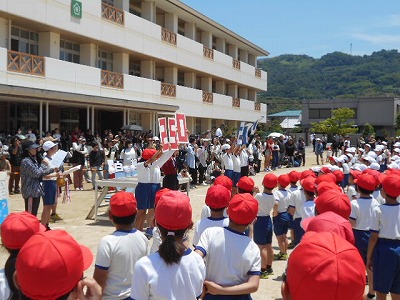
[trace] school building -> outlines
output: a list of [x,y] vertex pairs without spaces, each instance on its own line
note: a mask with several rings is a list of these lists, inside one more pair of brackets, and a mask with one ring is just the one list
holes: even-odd
[[0,131],[31,127],[46,131],[56,128],[67,130],[77,127],[99,131],[110,128],[114,130],[128,124],[136,124],[157,133],[157,118],[164,116],[171,116],[178,112],[187,115],[187,127],[192,132],[198,133],[218,126],[223,123],[237,128],[240,121],[254,121],[266,115],[266,105],[258,102],[256,93],[267,90],[267,73],[257,68],[257,57],[268,56],[268,52],[181,2],[177,0],[93,0],[89,1],[67,0],[1,0],[0,5]]

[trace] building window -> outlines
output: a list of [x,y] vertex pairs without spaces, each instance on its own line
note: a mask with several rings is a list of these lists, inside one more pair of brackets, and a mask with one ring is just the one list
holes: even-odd
[[184,86],[184,72],[178,72],[177,84],[180,86]]
[[103,69],[101,70],[113,71],[113,53],[99,49],[98,52],[98,68]]
[[12,26],[11,29],[11,50],[26,53],[33,55],[38,55],[39,51],[39,34],[20,27]]
[[39,105],[35,104],[25,103],[20,103],[16,104],[10,104],[10,111],[9,128],[21,128],[22,130],[26,130],[29,128],[38,128],[39,122]]
[[141,68],[140,63],[131,62],[130,64],[129,71],[129,75],[140,77],[141,75]]
[[69,41],[68,40],[60,39],[60,60],[71,62],[79,64],[80,62],[80,44]]
[[331,109],[309,109],[309,119],[323,119],[330,118],[331,116]]
[[102,2],[111,6],[114,6],[114,0],[102,0]]

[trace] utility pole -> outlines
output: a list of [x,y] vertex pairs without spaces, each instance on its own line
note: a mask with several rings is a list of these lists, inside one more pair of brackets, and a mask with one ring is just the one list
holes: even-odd
[[350,55],[352,55],[352,43],[350,43]]

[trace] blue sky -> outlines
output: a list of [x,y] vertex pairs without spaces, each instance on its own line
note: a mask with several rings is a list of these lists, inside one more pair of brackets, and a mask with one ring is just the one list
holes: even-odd
[[272,57],[284,54],[305,54],[317,58],[327,53],[338,51],[360,55],[368,54],[383,49],[389,50],[396,49],[400,50],[400,0],[263,0],[180,0],[184,3],[268,51]]

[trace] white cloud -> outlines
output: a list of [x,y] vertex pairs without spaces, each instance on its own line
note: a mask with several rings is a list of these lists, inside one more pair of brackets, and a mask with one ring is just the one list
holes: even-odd
[[356,39],[360,40],[383,46],[388,44],[400,46],[400,35],[377,34],[372,34],[356,33],[351,36]]

